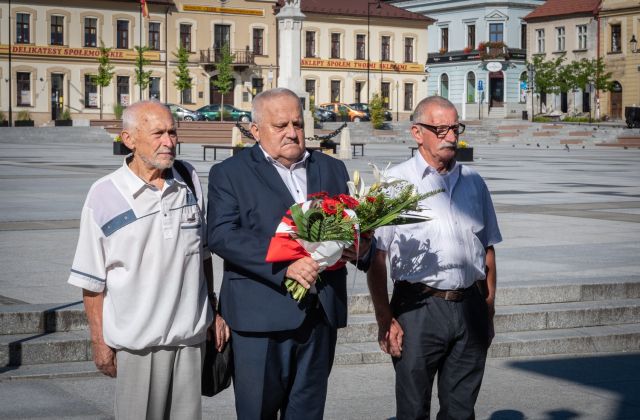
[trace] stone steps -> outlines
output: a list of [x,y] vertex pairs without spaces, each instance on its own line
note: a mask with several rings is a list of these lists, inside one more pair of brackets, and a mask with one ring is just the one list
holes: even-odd
[[[555,354],[590,354],[604,352],[614,352],[637,351],[640,346],[640,323],[619,325],[588,327],[539,331],[527,331],[497,334],[492,343],[488,354],[490,358],[536,356]],[[343,364],[385,363],[390,361],[390,356],[382,352],[376,342],[338,344],[336,349],[335,364]]]
[[[491,351],[495,357],[592,352],[597,351],[626,351],[640,340],[640,278],[630,277],[580,283],[533,282],[529,284],[501,284],[497,298],[499,304],[495,321],[497,335]],[[24,368],[29,372],[28,366],[91,361],[91,348],[82,303],[76,302],[68,305],[8,305],[0,307],[0,367],[6,372]],[[349,326],[340,330],[338,336],[339,350],[336,356],[336,363],[370,363],[389,360],[377,347],[377,326],[368,294],[349,295]]]

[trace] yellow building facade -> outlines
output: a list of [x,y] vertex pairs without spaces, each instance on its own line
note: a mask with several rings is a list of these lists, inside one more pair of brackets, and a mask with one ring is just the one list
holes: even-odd
[[611,79],[614,83],[613,91],[600,93],[600,114],[615,119],[624,118],[624,109],[628,106],[640,106],[640,42],[640,3],[627,0],[603,0],[601,6],[599,14],[600,33],[599,54],[603,58],[607,71],[612,73]]
[[[182,103],[192,109],[219,101],[220,93],[211,84],[217,73],[214,65],[224,44],[228,44],[233,54],[234,85],[224,102],[248,109],[253,96],[275,80],[276,52],[276,27],[273,12],[274,1],[260,1],[228,0],[216,7],[211,2],[200,0],[177,2],[166,0],[148,0],[149,16],[142,16],[139,1],[71,0],[62,7],[54,1],[13,1],[10,11],[7,1],[0,4],[0,109],[6,114],[10,108],[14,120],[20,111],[28,112],[37,125],[48,124],[60,117],[64,110],[69,110],[74,120],[99,119],[101,101],[104,118],[112,118],[114,104],[127,105],[141,99],[155,98],[163,102]],[[97,73],[100,43],[111,49],[110,58],[114,74],[110,85],[102,89],[102,96],[92,77]],[[175,53],[181,45],[190,51],[188,67],[193,87],[181,93],[174,86],[177,62]],[[143,69],[152,72],[149,86],[143,89],[136,85],[136,47],[141,45],[148,47],[145,57],[149,62]]]

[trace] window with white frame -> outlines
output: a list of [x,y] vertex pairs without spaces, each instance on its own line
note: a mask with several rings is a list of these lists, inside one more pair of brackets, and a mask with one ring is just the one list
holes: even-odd
[[97,47],[97,18],[89,17],[84,17],[84,47]]
[[262,28],[253,28],[253,50],[254,54],[259,55],[264,55],[264,29]]
[[536,32],[536,42],[537,48],[536,52],[539,53],[544,53],[545,51],[545,30],[543,29],[537,29]]
[[331,49],[330,54],[331,52],[330,58],[335,59],[340,58],[340,33],[331,33]]
[[365,60],[366,58],[366,35],[362,34],[357,34],[356,37],[356,60]]
[[408,38],[410,37],[406,38],[405,39],[404,58],[404,62],[414,62],[414,38]]
[[444,27],[442,28],[441,29],[441,35],[440,52],[443,53],[448,51],[449,47],[449,29],[448,27]]
[[621,52],[621,25],[619,24],[612,24],[611,27],[611,52]]
[[84,108],[98,108],[98,89],[97,84],[95,80],[96,75],[85,74],[84,79]]
[[475,91],[476,81],[475,74],[472,72],[468,72],[467,77],[467,103],[475,103]]
[[52,15],[50,25],[50,45],[64,45],[64,16]]
[[587,48],[587,37],[588,33],[587,29],[587,25],[577,25],[576,29],[577,33],[577,43],[578,49],[582,50],[586,50]]
[[30,14],[26,13],[16,13],[16,43],[23,44],[30,44]]
[[341,82],[338,80],[331,80],[330,87],[330,92],[331,102],[340,102],[340,98]]
[[490,23],[489,26],[489,41],[492,42],[502,42],[504,39],[504,24],[502,23]]
[[18,106],[31,106],[31,73],[27,72],[16,72],[16,96],[16,102]]
[[150,22],[148,32],[148,47],[152,50],[160,50],[160,22]]
[[557,27],[556,30],[556,51],[565,51],[565,27]]
[[413,83],[405,83],[404,86],[404,110],[407,111],[412,111],[413,109],[413,104],[414,100],[413,93],[414,87]]
[[315,57],[315,32],[313,31],[306,31],[305,34],[305,57]]
[[447,74],[446,73],[441,75],[440,86],[440,96],[446,99],[448,99],[449,93],[449,78]]
[[474,49],[475,47],[475,39],[476,39],[475,35],[476,29],[476,25],[474,24],[468,24],[467,27],[467,42],[466,44],[467,48]]
[[390,61],[391,59],[391,53],[390,49],[391,41],[391,37],[389,36],[382,36],[381,39],[381,60],[384,61]]

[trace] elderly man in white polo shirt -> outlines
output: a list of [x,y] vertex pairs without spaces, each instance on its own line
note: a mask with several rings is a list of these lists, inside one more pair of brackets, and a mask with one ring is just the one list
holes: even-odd
[[[98,369],[108,376],[117,377],[115,405],[116,418],[127,419],[162,418],[201,419],[201,367],[203,343],[214,316],[208,296],[212,291],[211,255],[207,249],[202,189],[195,170],[191,165],[175,160],[176,128],[172,115],[164,105],[154,101],[143,101],[130,106],[124,112],[122,139],[133,153],[126,158],[122,167],[94,183],[89,192],[82,211],[79,238],[75,257],[68,282],[82,288],[85,307],[90,326],[93,357]],[[221,317],[216,317],[217,344],[220,349],[228,338],[229,332]]]
[[[474,419],[474,408],[482,380],[488,347],[493,336],[493,321],[496,284],[496,269],[494,245],[502,240],[492,202],[486,184],[476,171],[455,161],[455,154],[458,137],[464,130],[453,104],[444,98],[434,96],[422,100],[416,108],[411,131],[420,151],[415,157],[391,169],[387,175],[409,181],[422,193],[443,188],[444,192],[427,199],[425,214],[434,220],[425,223],[386,227],[376,230],[377,252],[368,274],[368,280],[379,328],[379,341],[382,349],[393,356],[396,379],[397,420],[429,418],[432,386],[437,372],[439,406],[438,419]],[[387,293],[387,257],[394,286],[391,303]]]

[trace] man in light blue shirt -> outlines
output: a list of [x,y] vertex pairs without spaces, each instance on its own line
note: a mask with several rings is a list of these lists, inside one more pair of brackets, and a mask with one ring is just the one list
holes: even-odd
[[[423,193],[442,188],[444,192],[428,198],[424,204],[424,214],[434,220],[417,224],[385,227],[376,230],[377,250],[368,273],[368,281],[379,328],[380,347],[392,356],[396,373],[397,420],[429,418],[432,386],[437,372],[440,409],[437,418],[474,419],[474,407],[482,380],[488,347],[493,337],[493,323],[496,282],[495,244],[502,240],[490,195],[485,183],[476,171],[455,161],[455,155],[459,134],[464,131],[464,125],[459,123],[456,109],[452,103],[441,97],[434,96],[422,100],[416,108],[411,132],[417,143],[419,153],[411,159],[391,169],[386,175],[410,181]],[[394,285],[393,296],[389,303],[387,289],[387,260]]]

